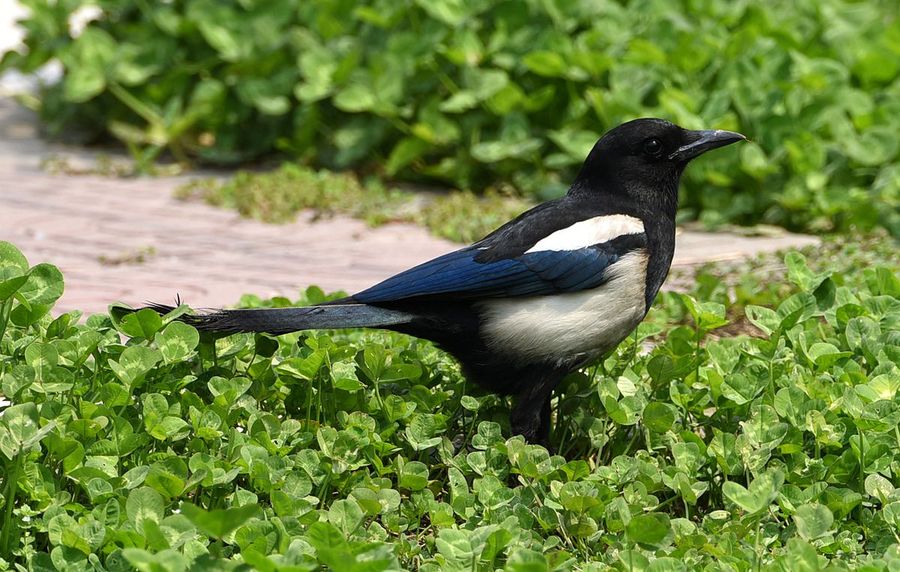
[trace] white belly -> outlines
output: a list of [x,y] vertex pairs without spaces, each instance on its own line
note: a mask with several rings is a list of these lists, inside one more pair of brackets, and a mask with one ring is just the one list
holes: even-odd
[[482,333],[490,349],[516,358],[524,363],[549,360],[561,362],[584,361],[610,350],[631,333],[646,314],[645,293],[647,256],[644,251],[627,253],[608,269],[610,277],[605,284],[587,291],[549,296],[540,296],[486,301],[482,303]]

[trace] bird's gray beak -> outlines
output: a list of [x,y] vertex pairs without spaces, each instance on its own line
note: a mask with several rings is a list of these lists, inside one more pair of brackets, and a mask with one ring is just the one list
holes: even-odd
[[686,138],[689,142],[679,148],[668,157],[671,160],[683,161],[686,162],[710,150],[721,147],[740,141],[748,139],[743,135],[735,132],[721,130],[700,130],[696,131],[686,131]]

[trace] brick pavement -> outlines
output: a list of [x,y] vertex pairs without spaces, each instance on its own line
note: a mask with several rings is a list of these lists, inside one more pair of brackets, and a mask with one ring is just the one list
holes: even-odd
[[[358,290],[412,265],[455,248],[454,244],[431,236],[426,230],[409,224],[391,224],[372,229],[359,221],[342,216],[314,222],[305,216],[288,225],[270,225],[241,218],[233,211],[173,199],[172,191],[185,177],[145,178],[112,178],[90,175],[52,175],[40,167],[43,160],[57,152],[84,159],[86,152],[48,144],[37,137],[33,116],[7,99],[0,98],[0,239],[14,242],[33,264],[44,260],[58,265],[66,277],[66,291],[55,310],[81,309],[88,313],[102,312],[114,300],[136,305],[146,300],[171,301],[177,292],[191,305],[209,307],[233,304],[245,292],[266,296],[282,295],[294,298],[305,285],[316,284],[327,290]],[[678,235],[676,265],[688,265],[713,260],[732,260],[760,252],[813,243],[815,238],[792,235],[752,239],[731,234],[683,232]],[[110,264],[110,260],[124,258],[152,248],[143,263]]]

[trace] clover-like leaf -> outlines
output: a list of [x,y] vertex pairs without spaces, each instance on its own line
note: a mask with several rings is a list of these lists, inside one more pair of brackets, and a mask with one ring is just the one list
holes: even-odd
[[785,264],[788,270],[788,278],[803,291],[811,293],[817,289],[822,282],[827,278],[828,274],[817,274],[812,272],[809,268],[804,255],[797,251],[791,251],[785,255]]
[[163,323],[159,313],[149,308],[144,308],[134,312],[128,313],[122,316],[118,324],[121,331],[130,337],[135,338],[153,339],[157,331],[161,330]]
[[649,549],[657,548],[663,546],[672,535],[672,529],[670,518],[667,514],[654,512],[655,513],[644,514],[633,517],[626,527],[626,536],[630,541]]
[[260,507],[254,504],[224,509],[219,509],[208,511],[189,503],[183,503],[179,506],[181,511],[200,532],[214,538],[221,539],[260,513]]
[[173,364],[184,360],[193,353],[199,342],[199,334],[195,328],[187,324],[177,321],[171,321],[156,337],[156,342],[163,359],[166,364]]
[[406,488],[410,490],[421,490],[427,485],[429,476],[428,468],[425,464],[418,461],[412,461],[404,464],[400,471],[400,478],[399,483],[400,487]]
[[31,268],[28,273],[28,280],[18,288],[17,296],[26,301],[29,305],[50,306],[55,303],[64,291],[64,279],[57,267],[46,263],[41,263]]
[[130,346],[123,351],[118,360],[110,360],[109,363],[112,370],[121,381],[128,386],[134,386],[141,382],[146,374],[151,371],[161,357],[158,351],[152,348],[141,346]]
[[833,515],[827,507],[817,503],[800,506],[793,517],[796,525],[798,534],[805,540],[812,540],[820,537],[827,533],[831,528],[834,521]]
[[750,483],[749,489],[731,480],[723,484],[722,491],[726,498],[749,514],[755,514],[767,508],[777,496],[779,490],[784,481],[784,473],[778,469],[772,469],[759,476]]

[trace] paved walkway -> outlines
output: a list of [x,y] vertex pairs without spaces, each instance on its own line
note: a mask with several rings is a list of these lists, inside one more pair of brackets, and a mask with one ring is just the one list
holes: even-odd
[[[313,283],[327,290],[355,291],[408,267],[457,247],[451,243],[431,236],[426,230],[410,224],[391,224],[373,229],[354,219],[340,217],[313,222],[306,216],[288,225],[270,225],[241,218],[233,211],[173,199],[172,190],[187,178],[179,177],[122,179],[90,175],[52,175],[40,166],[47,158],[60,153],[85,160],[85,152],[48,144],[37,137],[34,117],[8,99],[0,98],[0,239],[15,243],[33,264],[44,260],[58,265],[66,277],[66,290],[56,310],[82,309],[87,313],[103,312],[113,300],[137,305],[147,300],[168,302],[178,293],[190,305],[208,307],[234,304],[243,293],[294,298],[300,289]],[[732,260],[761,252],[814,243],[815,238],[790,235],[762,238],[747,238],[734,235],[685,232],[678,235],[676,265],[689,265],[712,260]],[[132,261],[143,253],[143,262]]]

